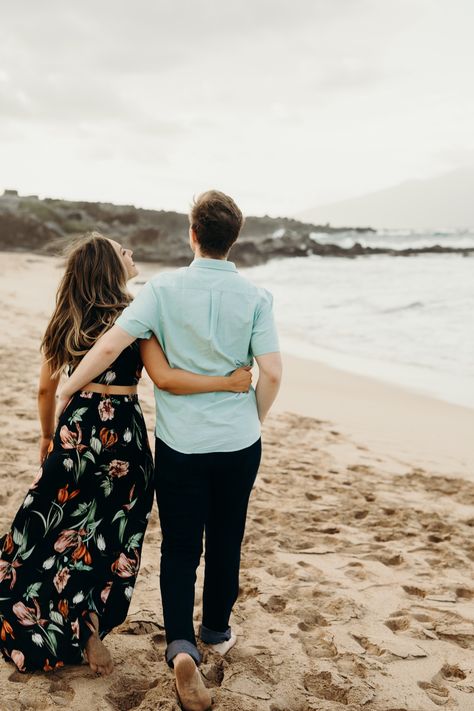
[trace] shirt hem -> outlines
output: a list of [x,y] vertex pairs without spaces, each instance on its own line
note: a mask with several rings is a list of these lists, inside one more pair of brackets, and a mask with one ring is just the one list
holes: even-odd
[[182,454],[205,454],[225,452],[236,452],[249,447],[256,443],[261,437],[261,433],[246,440],[238,443],[233,442],[230,446],[226,446],[194,449],[190,450],[184,449],[180,447],[175,443],[167,439],[160,432],[159,434],[155,427],[155,437],[163,441],[170,448]]

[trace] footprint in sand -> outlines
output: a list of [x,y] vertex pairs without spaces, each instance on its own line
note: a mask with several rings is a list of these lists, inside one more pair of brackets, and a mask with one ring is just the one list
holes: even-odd
[[437,705],[441,706],[446,704],[449,700],[449,691],[446,687],[427,682],[418,682],[418,686],[423,689],[431,701]]
[[466,679],[466,674],[459,666],[455,665],[445,664],[440,671],[440,675],[445,679],[449,681],[456,680],[462,680]]
[[260,605],[269,613],[279,613],[284,611],[288,602],[283,597],[276,595],[272,595],[266,602],[259,601]]
[[408,617],[404,616],[395,616],[385,621],[385,625],[394,632],[403,631],[407,630],[410,626],[410,621]]
[[147,680],[147,678],[131,676],[124,676],[114,681],[113,692],[109,693],[105,697],[117,711],[125,710],[130,711],[139,707],[149,690],[158,685],[159,681],[158,679]]
[[69,708],[75,695],[75,692],[66,679],[55,679],[50,683],[49,691],[52,700],[56,705]]

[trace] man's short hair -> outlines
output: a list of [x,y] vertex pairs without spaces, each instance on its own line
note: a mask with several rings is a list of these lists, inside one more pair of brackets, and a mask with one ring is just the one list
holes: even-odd
[[226,256],[232,246],[237,239],[243,224],[243,214],[231,197],[217,190],[209,190],[198,196],[193,203],[190,214],[190,223],[198,241],[202,253],[210,257],[219,258]]

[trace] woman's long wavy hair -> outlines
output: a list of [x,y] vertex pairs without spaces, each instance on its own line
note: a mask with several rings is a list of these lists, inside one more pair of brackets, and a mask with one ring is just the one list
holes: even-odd
[[100,335],[110,328],[123,309],[128,305],[132,298],[127,289],[127,276],[125,267],[110,241],[98,232],[89,232],[72,244],[67,253],[66,269],[57,292],[55,309],[47,327],[41,345],[41,350],[49,365],[53,377],[57,377],[69,366],[74,368]]

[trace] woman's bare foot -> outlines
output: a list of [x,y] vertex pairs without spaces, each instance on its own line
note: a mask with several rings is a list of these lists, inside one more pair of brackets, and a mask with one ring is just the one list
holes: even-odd
[[185,653],[178,653],[173,660],[176,686],[179,699],[184,711],[207,711],[211,708],[212,702],[212,698],[210,693],[204,685],[203,681],[194,661],[191,656]]
[[94,627],[94,632],[89,638],[86,644],[86,649],[87,660],[92,671],[100,674],[104,676],[110,675],[113,670],[113,661],[109,651],[108,650],[100,639],[98,632],[99,627],[97,615],[94,613],[90,613],[90,617]]

